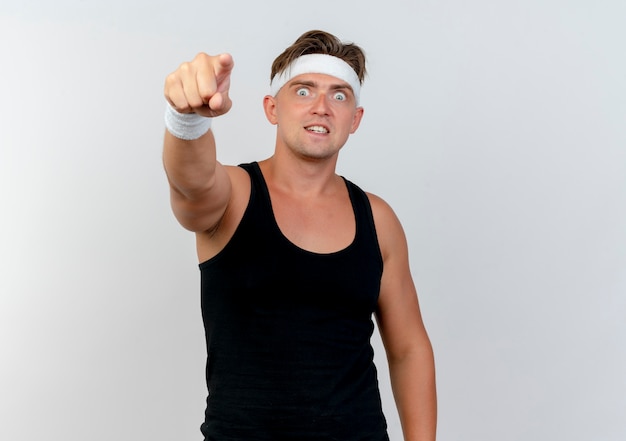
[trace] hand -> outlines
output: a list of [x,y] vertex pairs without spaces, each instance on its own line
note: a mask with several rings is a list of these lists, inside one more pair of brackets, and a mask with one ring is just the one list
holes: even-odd
[[165,83],[165,98],[179,113],[194,113],[207,117],[214,117],[225,114],[230,110],[232,103],[229,97],[230,78],[234,63],[231,54],[224,54],[212,56],[200,52],[191,62],[185,62],[174,72],[167,76]]

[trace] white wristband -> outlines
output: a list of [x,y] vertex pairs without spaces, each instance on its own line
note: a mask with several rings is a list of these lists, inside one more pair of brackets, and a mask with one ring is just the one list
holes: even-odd
[[194,113],[184,114],[177,112],[167,101],[166,105],[165,116],[165,125],[168,131],[174,136],[180,139],[187,140],[195,140],[207,133],[211,126],[212,118],[202,116]]

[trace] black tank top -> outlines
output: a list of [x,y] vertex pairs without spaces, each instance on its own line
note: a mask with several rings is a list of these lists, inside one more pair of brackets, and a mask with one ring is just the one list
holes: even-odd
[[201,429],[206,441],[388,441],[370,340],[373,330],[372,314],[377,306],[383,264],[378,244],[370,205],[366,193],[345,179],[355,215],[356,231],[354,241],[344,250],[327,254],[319,254],[298,248],[282,234],[275,220],[267,187],[257,163],[241,165],[251,176],[251,196],[244,215],[232,238],[219,254],[201,264],[202,310],[208,354],[206,376],[209,394],[207,400],[206,417]]

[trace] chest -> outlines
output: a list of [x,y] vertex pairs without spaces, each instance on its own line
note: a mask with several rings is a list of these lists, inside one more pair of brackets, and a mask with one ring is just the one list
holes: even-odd
[[271,201],[274,218],[281,233],[292,243],[302,249],[317,253],[330,253],[339,251],[349,246],[354,240],[356,232],[356,222],[353,208],[347,191],[330,197],[312,198],[302,197],[296,198],[276,192],[271,195]]

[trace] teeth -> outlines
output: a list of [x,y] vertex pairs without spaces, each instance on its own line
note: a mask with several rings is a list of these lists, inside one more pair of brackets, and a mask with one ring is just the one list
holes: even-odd
[[321,126],[310,126],[312,127],[308,127],[307,130],[312,131],[318,133],[328,133],[328,130],[325,128]]

